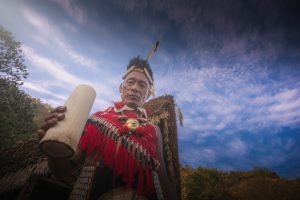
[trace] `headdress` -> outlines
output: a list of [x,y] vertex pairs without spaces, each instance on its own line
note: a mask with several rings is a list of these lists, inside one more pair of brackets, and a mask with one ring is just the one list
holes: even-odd
[[154,97],[155,97],[154,88],[154,83],[153,74],[150,66],[148,62],[149,60],[157,50],[159,46],[159,42],[158,40],[150,51],[146,59],[145,60],[139,57],[136,57],[130,60],[128,66],[127,65],[127,70],[124,75],[123,78],[124,79],[128,74],[134,70],[137,70],[145,74],[150,83],[150,94]]

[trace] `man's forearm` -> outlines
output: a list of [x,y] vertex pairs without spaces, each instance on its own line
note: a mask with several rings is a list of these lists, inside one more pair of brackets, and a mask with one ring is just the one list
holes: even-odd
[[69,158],[65,159],[61,158],[50,158],[49,156],[48,161],[48,165],[52,174],[57,178],[57,179],[62,180],[76,167],[76,164],[72,163],[72,162]]
[[48,158],[48,164],[51,171],[54,176],[59,179],[62,180],[66,179],[67,176],[76,169],[76,168],[84,163],[85,154],[78,149],[73,158]]

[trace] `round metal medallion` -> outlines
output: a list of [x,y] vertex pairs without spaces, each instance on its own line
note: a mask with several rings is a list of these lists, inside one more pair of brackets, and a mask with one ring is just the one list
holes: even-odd
[[125,123],[125,124],[129,129],[129,130],[134,132],[140,125],[139,121],[137,119],[133,118],[129,118]]

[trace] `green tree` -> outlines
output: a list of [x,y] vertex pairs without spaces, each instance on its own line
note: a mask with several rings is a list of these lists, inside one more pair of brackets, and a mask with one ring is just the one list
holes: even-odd
[[10,32],[6,31],[3,27],[0,26],[0,78],[8,80],[10,84],[16,84],[18,85],[22,84],[21,79],[27,77],[28,73],[26,69],[27,68],[25,64],[24,63],[24,58],[22,54],[21,43],[14,40],[14,39]]
[[188,189],[187,190],[187,194],[186,199],[195,200],[227,200],[231,199],[223,186],[223,173],[216,170],[217,169],[212,169],[202,168],[200,167],[196,170],[185,179],[185,183],[184,183]]
[[256,167],[250,171],[235,171],[227,172],[219,171],[215,169],[204,168],[193,169],[186,167],[181,168],[182,199],[185,200],[237,200],[279,200],[296,200],[300,199],[300,179],[290,180],[282,179],[275,173],[266,168]]
[[34,118],[33,111],[31,105],[31,98],[26,94],[18,89],[16,85],[11,84],[6,80],[0,78],[0,86],[1,94],[0,100],[1,104],[0,109],[0,141],[1,147],[6,147],[11,145],[15,142],[19,140],[24,140],[33,135],[33,131],[37,128],[33,121],[33,116]]
[[49,104],[41,102],[40,99],[32,98],[31,99],[31,106],[33,109],[34,116],[33,120],[35,124],[39,127],[43,125],[44,123],[45,118],[50,114],[51,110],[53,110],[53,109]]
[[12,144],[17,140],[20,140],[28,137],[28,132],[36,128],[33,122],[33,112],[31,104],[31,98],[26,94],[22,91],[17,87],[22,84],[22,79],[27,77],[28,74],[24,62],[24,58],[22,54],[21,45],[19,42],[15,41],[10,32],[6,31],[0,26],[0,95],[0,141],[1,147],[5,147]]

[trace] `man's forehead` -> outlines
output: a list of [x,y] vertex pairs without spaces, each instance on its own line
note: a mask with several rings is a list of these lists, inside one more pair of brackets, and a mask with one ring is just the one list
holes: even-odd
[[134,70],[127,74],[127,77],[126,75],[125,80],[128,79],[133,78],[145,81],[146,82],[150,83],[146,75],[143,70],[138,69],[134,69]]
[[[125,79],[127,75],[134,71],[140,72],[144,75],[145,75],[151,86],[152,85],[153,85],[152,71],[151,70],[149,66],[149,69],[147,69],[147,65],[146,67],[142,66],[132,65],[132,66],[128,68],[128,67],[127,65],[127,70],[124,76],[123,75],[123,79]],[[148,70],[151,72],[151,74],[150,74]]]

